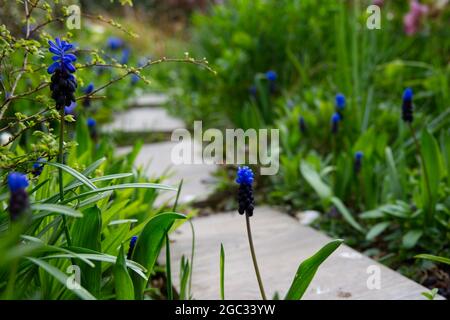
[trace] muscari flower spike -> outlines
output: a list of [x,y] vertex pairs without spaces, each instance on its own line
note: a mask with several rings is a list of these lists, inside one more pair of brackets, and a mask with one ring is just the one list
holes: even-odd
[[339,128],[339,122],[341,121],[341,117],[339,113],[336,112],[332,115],[331,119],[331,123],[332,133],[337,133]]
[[70,106],[71,103],[75,101],[74,93],[77,87],[76,78],[71,74],[77,70],[72,63],[76,60],[76,56],[69,52],[73,49],[73,45],[56,37],[55,41],[49,41],[49,51],[55,55],[51,58],[54,62],[48,67],[47,72],[52,75],[51,80],[50,89],[52,92],[52,97],[56,103],[56,108],[59,110],[66,106]]
[[362,165],[363,152],[359,151],[358,150],[355,154],[354,169],[355,174],[358,174],[360,172]]
[[238,206],[239,204],[238,211],[240,215],[245,213],[249,216],[253,215],[254,206],[254,202],[253,189],[252,184],[254,180],[254,176],[252,171],[248,166],[238,167],[236,182],[239,184],[238,197]]
[[32,168],[32,172],[34,176],[38,176],[42,173],[44,165],[45,159],[40,157],[41,158],[38,158],[36,162],[33,163]]
[[127,259],[130,260],[132,256],[136,243],[137,242],[138,236],[133,236],[130,240],[129,249],[127,253]]
[[116,50],[122,47],[124,44],[123,40],[117,37],[110,37],[109,39],[108,37],[107,44],[108,48],[112,50]]
[[25,189],[28,187],[29,183],[26,175],[18,172],[11,172],[8,176],[7,181],[8,185],[11,195],[8,209],[10,213],[11,220],[14,221],[18,220],[29,208],[29,200],[28,195]]
[[413,97],[413,92],[411,88],[406,88],[408,89],[405,89],[403,94],[402,113],[402,117],[403,121],[410,123],[414,122],[413,121],[413,105],[412,101]]
[[130,56],[130,52],[131,52],[129,48],[126,48],[122,50],[122,55],[120,61],[121,64],[127,64],[129,60]]
[[86,122],[89,130],[90,136],[92,140],[96,141],[98,137],[96,125],[96,120],[92,118],[88,118]]
[[335,103],[336,107],[338,110],[342,110],[344,109],[346,105],[346,101],[345,96],[341,93],[337,93],[335,97]]
[[266,72],[266,76],[267,80],[271,81],[275,81],[277,78],[277,73],[275,71],[271,70],[270,70]]
[[[89,95],[94,91],[94,87],[93,83],[89,83],[89,85],[87,87],[83,88],[83,92],[85,95]],[[90,96],[88,96],[83,99],[83,106],[85,107],[89,107],[91,104],[91,100]]]

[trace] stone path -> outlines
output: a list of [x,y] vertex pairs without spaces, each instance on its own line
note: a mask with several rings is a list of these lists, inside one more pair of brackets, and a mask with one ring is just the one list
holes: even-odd
[[[245,226],[245,219],[234,212],[229,212],[193,219],[196,236],[196,242],[192,286],[192,293],[195,299],[219,299],[219,257],[220,243],[224,244],[226,257],[225,268],[225,294],[227,299],[260,299],[249,251]],[[320,268],[304,297],[308,299],[425,299],[421,294],[427,289],[346,246],[342,245]],[[258,207],[252,220],[255,246],[268,296],[272,297],[276,291],[283,297],[287,290],[300,262],[313,254],[331,239],[322,233],[302,225],[294,218],[268,207]],[[212,165],[173,165],[171,154],[178,142],[163,142],[144,145],[135,162],[135,166],[142,166],[149,177],[159,177],[163,173],[171,173],[164,183],[176,185],[184,178],[184,184],[180,198],[181,203],[202,200],[214,191],[214,182],[211,175],[217,168]],[[108,132],[117,130],[125,133],[148,132],[158,132],[169,133],[178,128],[184,128],[183,122],[170,116],[159,106],[167,101],[165,97],[148,95],[139,99],[134,105],[141,106],[116,115],[113,123],[104,129]],[[191,231],[187,223],[171,234],[172,266],[175,287],[179,286],[179,268],[181,256],[191,257]],[[367,280],[374,270],[380,274],[381,288],[372,290],[367,287]],[[157,205],[173,201],[175,193],[160,194]],[[129,151],[131,147],[123,147],[116,150],[119,154]],[[189,140],[182,142],[191,147],[196,143]],[[194,159],[199,160],[200,154],[193,154]],[[164,257],[160,257],[160,262],[164,264]]]
[[[257,281],[253,269],[246,232],[245,218],[234,212],[227,212],[193,220],[196,242],[192,283],[192,294],[195,299],[219,299],[219,278],[219,262],[220,244],[223,243],[225,252],[225,299],[260,299]],[[424,299],[421,293],[429,290],[363,255],[345,245],[341,245],[322,265],[304,296],[303,299],[373,300],[410,299]],[[312,255],[331,239],[310,227],[301,225],[296,219],[269,207],[257,207],[251,220],[253,237],[260,270],[268,297],[272,297],[276,291],[283,298],[294,276],[300,262]],[[172,272],[174,277],[174,286],[179,287],[179,270],[181,256],[190,257],[192,236],[190,226],[186,223],[171,235]],[[380,274],[380,289],[368,289],[367,282],[374,270]],[[161,256],[161,262],[165,261]]]
[[[158,177],[165,173],[169,174],[168,178],[164,180],[164,183],[177,186],[182,178],[183,180],[183,186],[180,194],[179,203],[185,203],[203,200],[214,191],[214,179],[210,176],[218,168],[214,165],[194,164],[186,164],[172,165],[171,155],[178,142],[162,142],[152,144],[144,145],[137,157],[135,163],[136,166],[142,166],[149,177]],[[173,200],[174,196],[174,192],[162,192],[160,196],[156,199],[156,205],[160,205],[165,202]],[[191,140],[179,142],[188,148],[192,148],[194,144],[199,144]],[[130,151],[131,147],[118,148],[118,153],[126,153]],[[194,160],[201,162],[201,154],[196,154],[192,152]]]
[[103,131],[106,132],[119,131],[127,133],[144,132],[171,132],[176,129],[185,128],[184,124],[181,120],[171,117],[163,107],[159,107],[147,106],[149,107],[132,108],[124,112],[121,112],[116,114],[112,123],[103,127]]

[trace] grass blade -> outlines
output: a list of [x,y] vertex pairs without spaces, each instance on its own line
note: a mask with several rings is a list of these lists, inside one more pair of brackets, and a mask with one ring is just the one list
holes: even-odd
[[320,249],[319,251],[309,258],[301,263],[299,266],[296,274],[289,290],[284,300],[297,300],[301,299],[301,298],[308,287],[319,267],[344,241],[340,239],[337,239],[330,242]]

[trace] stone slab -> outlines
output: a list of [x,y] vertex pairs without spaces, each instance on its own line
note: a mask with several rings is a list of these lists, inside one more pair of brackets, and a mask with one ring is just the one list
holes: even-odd
[[[168,178],[164,179],[163,183],[171,185],[177,186],[182,178],[183,180],[183,186],[180,194],[179,203],[185,203],[203,200],[214,191],[215,184],[211,174],[217,169],[217,165],[195,164],[174,164],[171,157],[172,150],[179,142],[162,142],[160,143],[148,144],[143,146],[135,161],[135,165],[143,167],[148,177],[160,177],[163,173],[168,173]],[[157,205],[167,202],[171,203],[175,196],[174,192],[162,191],[156,202]],[[122,154],[131,150],[130,146],[117,149],[117,154]],[[193,161],[201,162],[201,155],[193,153]],[[188,147],[192,146],[194,140],[186,140],[181,143]]]
[[101,129],[105,132],[112,132],[114,131],[134,133],[138,132],[171,132],[177,129],[186,128],[182,120],[173,117],[168,114],[166,109],[158,107],[144,107],[140,108],[133,108],[126,111],[115,114],[112,123],[106,125]]

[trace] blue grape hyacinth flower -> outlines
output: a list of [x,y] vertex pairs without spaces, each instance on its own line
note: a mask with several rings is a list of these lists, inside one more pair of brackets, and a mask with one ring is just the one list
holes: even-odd
[[89,85],[83,89],[83,93],[88,96],[83,99],[83,106],[85,107],[89,107],[91,104],[91,99],[89,95],[94,91],[94,85],[93,83],[89,83]]
[[7,182],[10,192],[15,192],[21,189],[25,189],[29,184],[28,180],[25,174],[17,172],[12,172],[8,174]]
[[240,215],[245,213],[249,216],[253,216],[254,206],[254,200],[253,189],[252,185],[254,180],[254,175],[251,169],[247,166],[243,166],[238,168],[236,181],[239,185],[238,196],[238,211]]
[[90,128],[92,128],[96,126],[96,120],[92,118],[88,118],[87,121],[87,126]]
[[127,64],[129,60],[131,52],[132,51],[128,48],[126,48],[122,50],[122,55],[120,61],[121,64]]
[[32,172],[34,176],[38,176],[42,173],[44,165],[45,159],[40,157],[41,158],[38,158],[36,162],[33,163],[32,168]]
[[355,154],[354,169],[355,174],[358,174],[360,171],[362,166],[363,152],[359,151],[358,150]]
[[266,76],[267,80],[272,81],[270,82],[276,81],[277,77],[277,73],[274,71],[272,70],[270,70],[266,72]]
[[48,67],[47,72],[52,75],[50,86],[52,93],[51,97],[55,100],[57,110],[61,110],[66,106],[70,106],[71,102],[75,102],[75,96],[74,94],[77,87],[76,80],[72,73],[76,71],[75,67],[72,63],[76,60],[76,56],[69,52],[73,49],[73,45],[56,37],[55,41],[49,41],[49,51],[55,55],[51,58],[54,62]]
[[48,67],[47,72],[52,75],[57,69],[63,70],[67,70],[71,73],[76,71],[75,67],[72,63],[76,61],[76,56],[69,52],[73,49],[73,45],[63,40],[58,39],[60,38],[55,38],[54,42],[50,40],[48,42],[50,46],[49,51],[55,55],[51,58],[54,62]]
[[331,119],[331,123],[332,133],[337,133],[339,129],[339,122],[341,121],[341,117],[339,113],[335,112],[332,116]]
[[413,101],[412,103],[413,97],[413,90],[410,88],[408,88],[404,90],[403,94],[402,113],[402,120],[408,123],[412,123],[413,121]]
[[29,183],[26,175],[22,173],[16,172],[11,172],[8,176],[7,181],[8,187],[11,193],[8,210],[9,211],[11,220],[14,221],[18,220],[22,215],[28,211],[29,207],[29,199],[28,194],[25,189],[28,187]]
[[337,93],[335,97],[335,104],[337,109],[339,110],[343,110],[345,108],[346,104],[346,100],[345,96],[341,93]]
[[127,253],[127,259],[130,260],[132,256],[134,250],[138,237],[139,236],[134,236],[130,239],[129,248],[129,249]]
[[121,39],[117,37],[109,37],[107,40],[107,44],[108,48],[112,50],[116,50],[120,48],[124,45],[124,41]]

